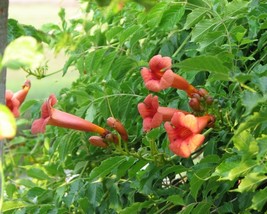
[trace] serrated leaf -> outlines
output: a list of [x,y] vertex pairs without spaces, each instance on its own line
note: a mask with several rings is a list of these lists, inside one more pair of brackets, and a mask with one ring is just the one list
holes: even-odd
[[195,27],[193,28],[192,33],[191,41],[193,42],[197,42],[202,41],[200,40],[210,32],[215,30],[213,29],[216,27],[217,27],[218,22],[215,18],[213,19],[204,19],[197,23]]
[[197,204],[194,203],[190,204],[184,207],[180,213],[183,214],[191,214],[191,213],[193,209],[196,205]]
[[87,72],[87,73],[91,74],[97,71],[98,68],[103,59],[104,56],[107,50],[105,49],[100,49],[93,51],[86,55],[84,63],[85,63],[85,68]]
[[200,202],[192,211],[191,213],[193,214],[197,214],[210,213],[209,210],[210,212],[210,208],[212,204],[210,203],[204,202]]
[[202,19],[205,14],[206,14],[208,10],[204,8],[201,7],[194,9],[192,12],[187,15],[186,24],[185,22],[184,29],[186,29],[187,30],[193,26]]
[[141,27],[137,25],[132,25],[134,26],[129,27],[122,32],[121,33],[119,37],[119,41],[121,45],[122,44],[127,40],[130,39],[133,34],[138,31],[139,31],[139,30]]
[[238,134],[239,135],[234,135],[233,140],[234,144],[237,149],[243,153],[247,153],[251,157],[256,154],[257,154],[259,150],[257,142],[251,134],[247,131],[244,131]]
[[266,101],[263,96],[262,96],[256,92],[244,91],[244,93],[242,95],[242,101],[243,105],[247,108],[246,109],[245,115],[248,115],[255,107],[261,103]]
[[28,206],[32,206],[32,205],[22,201],[5,201],[3,204],[2,210],[1,210],[2,212],[11,211],[11,210],[23,208]]
[[41,44],[37,42],[37,40],[32,37],[26,36],[22,36],[14,40],[6,47],[2,61],[2,65],[9,68],[17,70],[17,69],[24,68],[29,68],[34,70],[42,65],[44,58],[43,48],[42,48]]
[[170,30],[176,27],[176,25],[181,19],[184,14],[185,10],[185,7],[178,4],[173,4],[175,5],[170,5],[169,7],[164,13],[162,17],[161,21],[159,25],[160,29],[166,31]]
[[117,157],[112,157],[103,161],[100,166],[94,168],[91,172],[88,178],[90,181],[94,181],[98,179],[101,179],[107,176],[108,175],[115,169],[119,166],[126,161],[127,161],[127,157],[121,156],[115,156]]
[[215,56],[196,56],[198,57],[190,58],[189,58],[175,65],[177,66],[185,71],[208,71],[213,74],[215,74],[222,80],[229,80],[229,74],[228,76],[229,70],[230,69],[223,65],[222,61],[217,57]]
[[202,185],[206,180],[205,179],[210,172],[209,172],[210,170],[206,168],[199,170],[195,173],[193,175],[190,179],[190,189],[191,193],[195,200],[197,199],[198,193]]
[[171,202],[172,203],[175,205],[185,205],[185,203],[183,199],[180,195],[170,195],[169,197],[168,195],[167,201]]
[[146,22],[149,27],[154,28],[158,26],[161,21],[163,15],[168,6],[168,3],[164,2],[161,2],[157,4],[149,11],[149,13],[146,17]]
[[106,35],[107,41],[112,42],[112,40],[113,40],[119,36],[121,32],[123,32],[124,29],[122,27],[118,26],[115,26],[113,27],[106,32]]
[[252,204],[250,208],[251,208],[258,211],[262,211],[263,206],[266,204],[267,200],[267,188],[263,188],[265,189],[260,190],[253,196],[252,200]]
[[245,176],[244,179],[241,180],[241,182],[238,187],[237,191],[243,193],[241,192],[245,192],[254,191],[260,183],[267,179],[267,176],[266,176],[259,172],[254,172]]
[[128,207],[127,207],[119,212],[121,213],[119,214],[139,214],[142,209],[145,208],[149,208],[150,205],[154,203],[150,201],[146,201],[144,202],[137,202],[132,204]]
[[254,128],[255,128],[262,124],[267,122],[267,110],[265,109],[259,112],[256,112],[252,115],[247,118],[246,121],[241,124],[237,130],[235,134],[236,135],[240,134],[242,132],[247,129]]
[[33,178],[35,178],[39,180],[50,180],[50,178],[41,168],[37,168],[31,167],[33,168],[29,168],[27,171],[27,175]]
[[250,159],[242,161],[237,157],[232,157],[227,159],[218,166],[213,174],[213,176],[217,176],[221,177],[217,180],[229,180],[231,181],[236,179],[240,176],[244,176],[254,168],[257,164],[255,160],[250,160]]

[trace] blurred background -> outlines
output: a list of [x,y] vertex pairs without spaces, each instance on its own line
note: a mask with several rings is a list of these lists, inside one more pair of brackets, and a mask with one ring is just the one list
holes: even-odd
[[[77,16],[79,13],[79,5],[78,0],[9,0],[9,19],[16,19],[19,23],[24,24],[31,25],[39,29],[41,28],[43,24],[50,23],[61,23],[58,14],[61,7],[65,8],[66,14],[67,19]],[[52,93],[57,94],[62,88],[70,86],[73,81],[78,78],[78,72],[70,69],[64,77],[62,77],[62,72],[59,72],[58,74],[50,76],[40,80],[35,77],[31,76],[27,77],[27,73],[22,70],[8,70],[7,75],[7,89],[11,90],[14,92],[21,89],[22,85],[26,79],[30,79],[32,83],[32,87],[27,97],[27,100],[32,99],[43,99],[47,97]],[[47,49],[46,52],[46,59],[48,62],[48,69],[47,73],[52,73],[62,68],[66,59],[63,53],[61,53],[55,56],[52,52]]]

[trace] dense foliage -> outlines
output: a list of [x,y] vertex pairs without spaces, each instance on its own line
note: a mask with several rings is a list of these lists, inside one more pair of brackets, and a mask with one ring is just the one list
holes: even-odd
[[[9,34],[10,41],[22,35],[31,35],[39,42],[47,43],[56,52],[63,49],[68,54],[68,59],[63,69],[63,75],[72,70],[78,70],[81,77],[68,88],[63,88],[57,98],[56,108],[83,118],[108,129],[105,121],[111,116],[120,120],[129,133],[129,142],[122,142],[118,145],[112,144],[107,148],[98,148],[88,143],[89,133],[51,126],[46,126],[46,133],[35,136],[30,133],[30,124],[40,116],[40,110],[43,100],[33,100],[25,102],[21,107],[21,113],[26,119],[17,119],[19,134],[5,145],[5,173],[6,179],[4,213],[185,213],[261,213],[266,210],[267,194],[267,110],[266,106],[267,82],[267,45],[267,2],[255,0],[202,0],[174,1],[162,0],[149,9],[135,2],[127,2],[123,4],[103,8],[91,1],[84,1],[81,8],[82,16],[71,20],[66,20],[64,10],[60,10],[61,25],[48,24],[41,30],[22,25],[10,19]],[[173,71],[184,77],[197,88],[205,88],[213,98],[213,104],[198,115],[209,113],[216,117],[215,126],[207,131],[204,144],[188,158],[182,158],[173,154],[169,148],[169,140],[163,125],[146,133],[142,129],[143,121],[136,106],[150,94],[158,96],[160,105],[192,112],[188,104],[188,98],[185,92],[172,88],[153,93],[146,89],[140,73],[142,67],[147,67],[150,59],[158,54],[172,58]],[[40,78],[45,77],[42,66],[35,70],[26,71]]]

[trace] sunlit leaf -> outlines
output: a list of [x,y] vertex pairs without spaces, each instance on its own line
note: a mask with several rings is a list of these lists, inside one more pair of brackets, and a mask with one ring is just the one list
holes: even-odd
[[44,58],[43,52],[41,44],[36,41],[37,40],[32,37],[27,36],[23,36],[16,39],[9,44],[6,48],[4,54],[2,62],[3,66],[13,69],[26,68],[35,69],[39,67],[43,64]]
[[1,104],[0,105],[0,116],[1,120],[0,121],[0,140],[4,138],[11,138],[15,136],[16,132],[16,122],[14,117],[10,110],[5,106]]
[[251,208],[256,210],[258,211],[262,211],[263,206],[266,204],[267,200],[267,188],[265,188],[263,189],[258,191],[254,196],[252,200],[252,203]]
[[229,74],[228,76],[229,70],[230,69],[226,67],[218,57],[214,56],[209,56],[201,55],[203,56],[198,56],[193,58],[189,58],[184,60],[176,65],[177,66],[185,71],[208,71],[218,77],[218,79],[224,80],[228,80],[229,78]]

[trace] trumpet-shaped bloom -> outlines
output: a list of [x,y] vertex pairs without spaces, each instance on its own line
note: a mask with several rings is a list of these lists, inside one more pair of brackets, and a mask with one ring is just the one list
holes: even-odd
[[157,92],[161,90],[165,89],[169,87],[173,87],[182,90],[186,91],[189,97],[190,96],[191,97],[193,93],[197,93],[197,90],[182,77],[179,75],[174,73],[171,69],[171,65],[172,65],[170,57],[162,57],[161,55],[157,55],[153,57],[152,57],[149,63],[149,68],[145,67],[141,69],[141,74],[143,79],[145,83],[146,88],[147,88],[152,91]]
[[153,128],[159,127],[162,122],[165,121],[170,121],[175,112],[183,112],[184,114],[188,114],[188,112],[179,110],[174,108],[165,107],[159,106],[158,99],[157,95],[153,97],[150,93],[145,99],[143,103],[139,103],[138,106],[138,110],[140,114],[143,119],[143,129],[145,132],[149,131]]
[[33,134],[41,133],[45,132],[46,126],[46,125],[50,125],[77,130],[91,132],[95,132],[105,137],[109,132],[109,131],[88,121],[74,115],[55,109],[53,107],[57,102],[55,95],[50,95],[50,96],[47,101],[44,102],[41,109],[41,118],[38,119],[34,121],[32,125],[31,130]]
[[22,89],[15,93],[9,90],[6,90],[5,97],[6,106],[10,109],[14,116],[15,117],[19,117],[20,115],[19,108],[20,106],[24,101],[27,95],[29,90],[30,90],[31,84],[30,80],[26,80],[22,87]]
[[200,117],[196,117],[191,114],[186,115],[180,112],[176,112],[173,116],[170,123],[166,122],[164,126],[169,138],[170,143],[169,148],[177,155],[186,158],[188,157],[203,143],[205,138],[204,135],[200,134],[203,129],[208,126],[210,122],[214,120],[213,116],[207,115]]
[[147,132],[148,131],[150,131],[152,127],[156,127],[160,125],[161,121],[158,121],[158,118],[154,117],[157,112],[159,105],[158,101],[158,97],[156,96],[153,97],[150,93],[145,99],[143,102],[138,104],[138,110],[140,114],[143,119],[143,130]]

